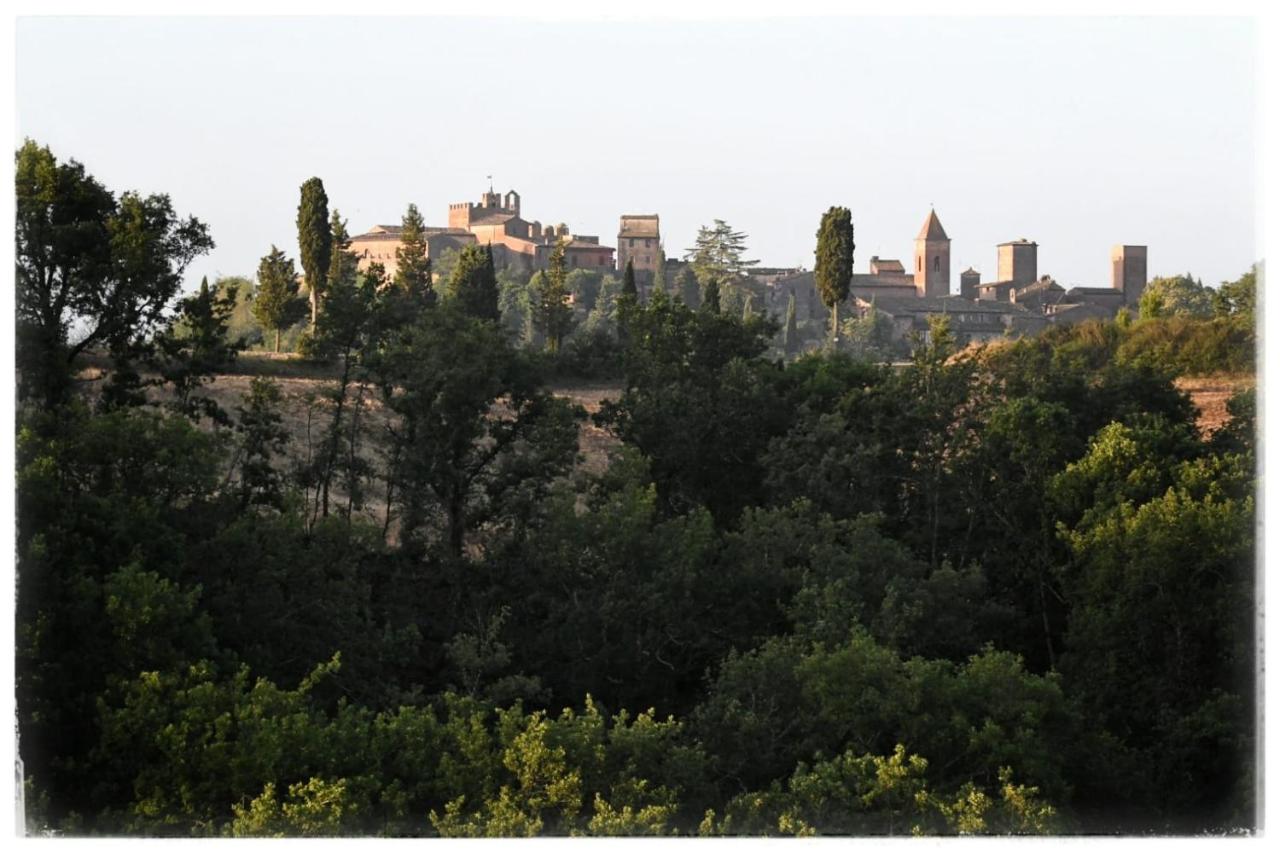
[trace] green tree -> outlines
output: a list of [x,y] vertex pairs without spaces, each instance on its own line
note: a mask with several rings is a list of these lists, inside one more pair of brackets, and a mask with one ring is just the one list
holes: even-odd
[[664,248],[660,244],[657,253],[652,288],[654,293],[666,292],[666,279],[665,270],[666,260]]
[[566,288],[565,249],[564,240],[559,240],[553,248],[549,256],[547,271],[536,274],[530,284],[532,295],[532,319],[535,329],[545,336],[549,353],[558,353],[562,340],[572,327],[573,309],[568,303],[568,292]]
[[687,250],[685,257],[699,280],[704,283],[713,277],[730,278],[743,274],[757,264],[758,260],[748,260],[743,257],[746,251],[746,233],[734,231],[724,220],[715,219],[710,227],[704,226],[700,227],[693,247]]
[[638,299],[638,293],[636,285],[635,274],[632,260],[629,258],[623,274],[622,296],[629,297],[634,301]]
[[448,295],[464,313],[482,320],[496,321],[500,318],[498,285],[493,260],[491,248],[472,244],[463,248],[448,284]]
[[270,253],[261,259],[257,273],[258,285],[253,299],[252,308],[254,316],[264,329],[274,331],[274,351],[278,353],[280,349],[280,330],[297,320],[299,302],[298,297],[299,286],[293,261],[272,245]]
[[202,279],[199,291],[179,302],[179,310],[170,326],[156,339],[161,377],[173,385],[175,395],[174,408],[185,416],[195,418],[206,416],[219,425],[229,423],[229,417],[212,398],[199,396],[194,392],[234,362],[243,342],[228,340],[227,330],[237,297],[236,290],[231,288],[219,294],[209,287],[207,277]]
[[[450,560],[462,558],[467,535],[485,524],[502,525],[518,517],[572,462],[577,450],[575,413],[569,404],[546,393],[518,353],[510,348],[501,329],[452,309],[426,312],[378,366],[378,380],[385,404],[398,420],[392,429],[397,455],[397,501],[400,511],[401,539],[408,553],[421,555],[433,541]],[[493,407],[500,398],[504,403],[502,411]]]
[[1228,282],[1224,281],[1214,293],[1214,314],[1218,316],[1238,316],[1251,325],[1254,321],[1256,309],[1256,280],[1259,265],[1256,265],[1236,280]]
[[703,286],[700,299],[699,310],[714,314],[719,314],[721,309],[721,283],[718,277],[713,276],[707,278]]
[[821,299],[832,313],[831,335],[833,340],[839,336],[839,307],[848,297],[853,268],[854,234],[850,210],[842,207],[832,207],[823,215],[818,232],[814,273],[815,284]]
[[783,329],[783,349],[786,354],[791,355],[797,350],[799,345],[796,310],[796,301],[794,289],[789,294]]
[[1140,298],[1138,307],[1140,319],[1181,316],[1208,317],[1213,313],[1215,292],[1187,274],[1179,276],[1151,279]]
[[308,290],[311,309],[311,324],[313,329],[318,320],[325,282],[331,262],[332,244],[332,234],[329,220],[328,201],[321,178],[313,177],[302,184],[297,215],[297,225],[300,261]]
[[411,203],[402,219],[401,241],[395,252],[397,265],[394,282],[402,291],[410,295],[414,301],[429,305],[434,302],[434,294],[431,267],[425,233],[425,223],[416,206]]
[[687,264],[681,267],[676,279],[676,295],[682,299],[685,305],[693,309],[699,308],[700,304],[701,293],[697,278],[691,267]]
[[67,399],[74,360],[85,350],[103,348],[116,357],[118,367],[147,350],[152,333],[163,324],[190,261],[214,247],[206,227],[194,218],[178,218],[167,195],[122,194],[118,199],[74,161],[59,163],[48,149],[28,139],[16,154],[16,302],[18,397],[51,408]]

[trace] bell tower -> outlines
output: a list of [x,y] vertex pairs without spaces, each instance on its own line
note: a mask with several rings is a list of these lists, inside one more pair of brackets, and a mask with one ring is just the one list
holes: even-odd
[[947,296],[950,291],[950,240],[935,212],[931,210],[915,241],[914,278],[917,296],[924,297]]

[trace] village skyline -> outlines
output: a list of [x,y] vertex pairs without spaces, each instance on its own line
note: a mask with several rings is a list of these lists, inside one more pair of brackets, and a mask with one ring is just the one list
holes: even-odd
[[[495,191],[518,190],[534,214],[610,243],[622,214],[659,213],[667,257],[682,257],[700,226],[720,218],[747,234],[750,254],[765,266],[812,267],[813,237],[821,212],[834,203],[852,209],[859,270],[871,256],[909,257],[911,236],[931,206],[943,216],[954,242],[953,266],[994,273],[997,243],[1024,238],[1041,244],[1041,268],[1069,286],[1105,284],[1111,244],[1150,245],[1152,275],[1192,274],[1215,286],[1256,260],[1253,24],[1233,19],[852,19],[756,21],[551,22],[500,19],[28,18],[18,20],[16,143],[29,136],[71,154],[113,186],[166,192],[214,226],[219,246],[187,276],[248,275],[271,243],[294,252],[289,227],[301,182],[320,175],[354,234],[395,220],[414,202],[431,224],[460,199],[474,199],[492,177]],[[78,59],[60,65],[46,48],[53,39]],[[420,94],[406,102],[397,94],[404,84]]]

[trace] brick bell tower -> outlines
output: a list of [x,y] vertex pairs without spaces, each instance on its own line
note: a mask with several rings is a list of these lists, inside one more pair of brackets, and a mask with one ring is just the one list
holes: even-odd
[[914,278],[917,296],[924,297],[948,296],[950,292],[950,240],[935,212],[931,210],[915,241],[915,255]]

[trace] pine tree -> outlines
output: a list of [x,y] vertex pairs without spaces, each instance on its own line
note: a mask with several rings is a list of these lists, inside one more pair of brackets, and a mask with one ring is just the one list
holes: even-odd
[[330,221],[331,247],[330,263],[326,278],[327,292],[341,283],[349,281],[354,282],[358,274],[358,258],[350,250],[350,238],[345,224],[336,208],[332,213]]
[[314,329],[319,312],[326,278],[331,260],[332,237],[329,223],[328,200],[321,178],[313,177],[305,182],[301,187],[297,219],[298,240],[300,252],[299,257],[308,289],[311,312],[311,324]]
[[821,298],[832,314],[831,333],[833,341],[838,337],[839,319],[839,305],[848,298],[849,288],[852,276],[854,243],[851,213],[847,208],[833,206],[823,215],[817,235],[816,261],[814,273],[816,287]]
[[700,227],[694,246],[687,250],[686,257],[699,280],[705,283],[710,277],[731,278],[742,274],[759,261],[744,259],[746,234],[735,231],[723,220],[716,219],[711,227]]
[[558,240],[548,257],[548,267],[545,273],[539,273],[531,283],[531,287],[534,291],[534,303],[532,307],[535,328],[545,336],[550,353],[558,352],[563,336],[570,330],[572,322],[572,308],[567,301],[568,294],[566,286],[565,245],[564,240]]
[[435,295],[433,289],[431,267],[425,233],[425,223],[416,205],[411,203],[402,219],[401,242],[396,251],[397,266],[394,283],[414,300],[425,305],[433,305]]
[[280,332],[295,316],[299,287],[294,262],[272,244],[270,253],[261,259],[257,274],[258,286],[252,305],[252,312],[263,329],[274,331],[274,351],[278,354],[280,347]]
[[785,319],[783,345],[785,353],[791,354],[796,350],[798,343],[798,335],[796,311],[796,300],[794,290],[792,290],[789,296]]
[[473,244],[463,247],[447,286],[447,297],[459,306],[463,312],[480,319],[496,321],[500,318],[498,298],[498,287],[491,247]]

